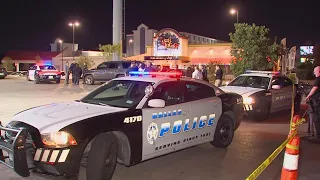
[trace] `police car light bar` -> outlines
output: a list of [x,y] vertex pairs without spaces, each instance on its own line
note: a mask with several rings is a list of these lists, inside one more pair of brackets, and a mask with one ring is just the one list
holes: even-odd
[[274,71],[260,71],[250,70],[246,70],[246,74],[253,73],[267,74],[280,75],[280,72]]
[[158,76],[162,76],[177,77],[181,77],[182,75],[182,73],[180,72],[144,72],[136,71],[132,71],[128,73],[131,75],[143,75]]

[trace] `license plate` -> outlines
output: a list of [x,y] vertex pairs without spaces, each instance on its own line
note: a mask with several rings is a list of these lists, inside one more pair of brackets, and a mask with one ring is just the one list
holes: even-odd
[[4,73],[0,73],[0,75],[4,75]]
[[53,79],[53,76],[49,76],[49,79]]

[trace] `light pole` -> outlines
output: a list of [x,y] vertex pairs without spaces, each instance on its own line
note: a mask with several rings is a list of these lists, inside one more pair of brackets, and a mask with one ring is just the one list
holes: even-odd
[[131,38],[129,41],[129,51],[130,57],[132,53],[131,52],[131,48],[132,50],[131,46],[133,42],[133,40]]
[[80,25],[79,22],[77,22],[71,23],[70,21],[69,26],[72,27],[73,33],[73,42],[72,51],[73,61],[74,59],[74,35],[75,27],[78,27]]
[[62,48],[62,58],[61,71],[63,71],[63,50],[64,52],[63,47],[63,42],[60,38],[58,41],[60,44],[61,45],[60,50],[60,52]]
[[237,18],[237,23],[239,23],[238,10],[234,9],[231,9],[230,12],[232,14],[236,14]]

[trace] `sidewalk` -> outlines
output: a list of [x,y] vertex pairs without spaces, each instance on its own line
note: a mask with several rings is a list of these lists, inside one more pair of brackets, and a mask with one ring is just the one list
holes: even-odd
[[[298,165],[298,179],[301,180],[319,180],[320,178],[320,170],[319,172],[320,164],[320,155],[319,157],[320,149],[320,141],[316,141],[312,140],[311,139],[307,133],[307,128],[308,124],[306,123],[299,128],[299,136],[301,140],[300,143],[300,151]],[[279,170],[279,172],[275,179],[279,180],[281,177],[281,170]],[[281,153],[278,158],[281,158],[282,163],[283,161],[283,153]]]

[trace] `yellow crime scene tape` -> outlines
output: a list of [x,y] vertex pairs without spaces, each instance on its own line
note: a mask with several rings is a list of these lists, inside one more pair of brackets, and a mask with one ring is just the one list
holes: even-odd
[[292,140],[293,138],[297,133],[296,131],[294,134],[293,134],[282,143],[268,158],[262,163],[261,164],[257,169],[246,178],[246,180],[253,180],[257,178],[273,161],[281,152],[286,146],[288,142]]
[[257,169],[246,178],[246,180],[254,180],[267,168],[282,151],[287,145],[289,141],[291,141],[297,134],[297,127],[302,124],[305,120],[304,118],[300,119],[297,123],[293,123],[294,107],[295,88],[295,85],[293,84],[292,103],[291,111],[290,128],[289,135],[292,130],[293,127],[294,133],[289,136],[271,155],[262,163],[260,165]]

